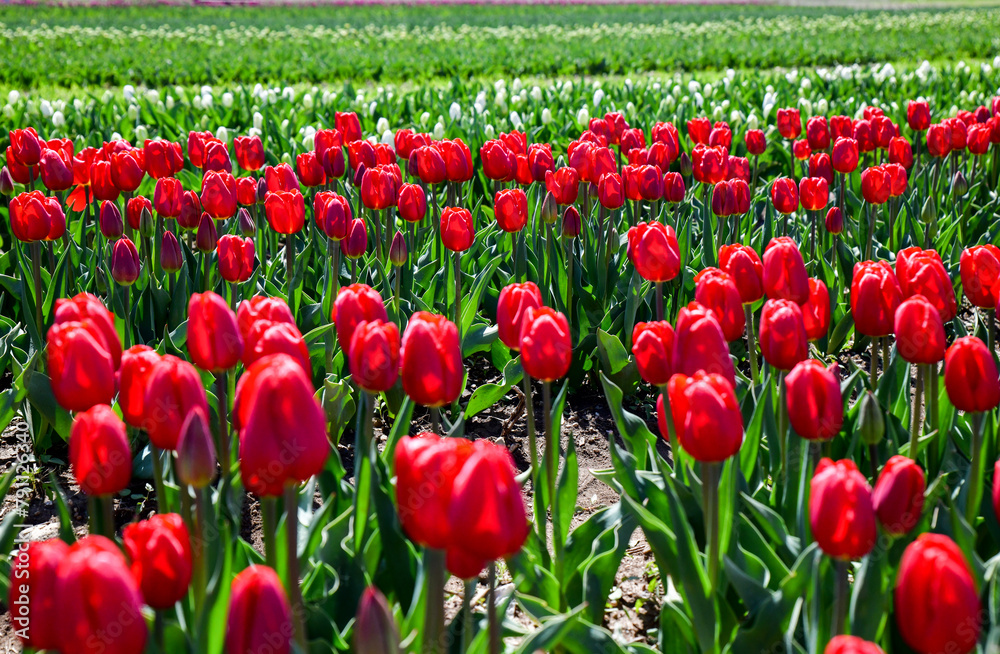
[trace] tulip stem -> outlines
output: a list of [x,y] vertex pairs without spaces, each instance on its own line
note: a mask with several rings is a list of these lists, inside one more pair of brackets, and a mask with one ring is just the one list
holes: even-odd
[[431,407],[430,411],[431,417],[431,432],[440,435],[440,409],[437,407]]
[[778,425],[779,455],[780,459],[779,466],[779,477],[784,481],[786,471],[787,451],[788,409],[786,399],[785,372],[781,371],[778,375],[777,379],[779,395],[778,404]]
[[277,561],[276,533],[276,509],[275,504],[277,500],[273,497],[261,497],[260,502],[263,526],[263,533],[265,549],[265,556],[266,564],[273,569],[276,569]]
[[849,588],[847,561],[839,559],[835,559],[834,564],[835,579],[834,596],[833,617],[831,625],[832,635],[839,635],[844,633],[844,624],[847,612],[847,607]]
[[164,490],[161,453],[158,447],[157,447],[150,442],[150,447],[152,462],[154,486],[156,497],[157,512],[162,513],[167,512],[167,504]]
[[[206,546],[207,542],[206,504],[205,491],[201,488],[193,488],[195,499],[195,514],[197,545],[193,552],[195,558],[194,573],[194,593],[195,608],[198,612],[204,604],[208,577],[208,566]],[[186,494],[186,488],[182,491]]]
[[154,640],[160,652],[166,651],[164,647],[164,623],[162,611],[158,610],[154,610]]
[[227,482],[230,476],[231,462],[228,426],[228,411],[227,372],[216,373],[215,382],[218,408],[218,429],[216,446],[219,459],[222,465],[222,475]]
[[461,340],[462,334],[461,315],[461,266],[460,262],[461,252],[454,252],[454,259],[455,294],[455,317],[454,321],[459,333],[459,339]]
[[981,458],[983,443],[984,412],[976,412],[971,415],[972,423],[972,432],[971,455],[970,473],[966,497],[965,518],[969,525],[975,530],[975,521],[978,514],[981,496],[982,474],[982,463]]
[[655,281],[656,307],[657,321],[664,321],[664,307],[662,281]]
[[747,346],[751,371],[751,381],[755,387],[759,380],[759,373],[756,353],[755,332],[753,322],[753,314],[751,304],[747,303],[744,306],[745,318],[747,333]]
[[476,584],[475,579],[465,580],[462,602],[461,652],[468,652],[469,640],[471,635],[473,622],[471,608],[471,600]]
[[565,252],[568,274],[567,280],[566,307],[566,315],[569,325],[572,326],[573,320],[572,306],[574,286],[574,239],[571,237],[566,239],[566,248]]
[[290,483],[285,486],[284,493],[286,540],[288,594],[291,602],[291,612],[296,643],[302,651],[306,651],[306,636],[303,622],[304,612],[303,600],[299,583],[299,566],[297,541],[299,520],[298,519],[298,497],[297,488],[294,483]]
[[[555,563],[555,577],[561,580],[563,572],[563,542],[559,532],[559,522],[557,488],[557,481],[559,462],[559,434],[553,433],[552,426],[551,403],[551,382],[543,380],[543,398],[544,422],[546,438],[546,462],[548,469],[548,485],[550,509],[552,515],[553,537],[553,544]],[[560,595],[560,611],[565,610],[565,597]]]
[[501,650],[501,632],[499,622],[496,613],[496,561],[491,561],[488,568],[488,604],[487,609],[489,637],[489,654],[499,654]]
[[715,462],[702,462],[702,481],[703,507],[705,522],[707,567],[708,571],[710,592],[714,595],[718,576],[720,560],[719,544],[718,499],[718,482],[719,464]]
[[939,400],[938,396],[939,390],[937,364],[927,364],[925,368],[923,381],[924,393],[928,408],[928,413],[926,425],[927,431],[932,432],[939,429],[938,416],[938,412]]
[[286,236],[285,249],[286,277],[286,282],[289,286],[287,291],[289,303],[291,303],[291,298],[293,290],[291,286],[294,264],[295,252],[294,254],[295,240],[295,234],[289,234]]
[[88,508],[88,525],[90,534],[102,534],[103,532],[101,525],[101,517],[98,506],[98,496],[89,495],[87,498]]
[[673,420],[667,384],[662,385],[658,386],[659,392],[662,399],[665,421],[668,433],[663,436],[672,443],[676,432]]
[[[526,424],[530,454],[531,467],[532,490],[533,494],[538,492],[538,479],[539,469],[532,396],[531,379],[527,373],[523,373],[522,378],[526,416]],[[544,523],[544,515],[535,517]]]
[[423,649],[424,654],[441,654],[445,651],[444,634],[444,596],[445,570],[444,551],[427,547],[425,551],[424,563],[427,587],[427,604],[425,614]]
[[877,390],[878,374],[878,355],[879,337],[871,337],[871,347],[869,367],[869,373],[872,391]]
[[987,347],[991,355],[996,361],[995,346],[995,327],[996,309],[995,308],[988,308],[985,312],[986,316],[984,320],[987,334]]
[[41,250],[41,243],[36,241],[30,244],[32,269],[32,276],[35,294],[35,319],[40,341],[37,346],[40,350],[45,339],[44,335],[45,331],[43,320],[43,314],[44,294],[41,282],[40,264]]
[[916,379],[912,405],[910,444],[909,445],[909,455],[911,459],[916,460],[917,456],[918,439],[920,431],[920,416],[922,401],[923,383],[924,373],[922,367],[918,364],[914,364],[916,375]]

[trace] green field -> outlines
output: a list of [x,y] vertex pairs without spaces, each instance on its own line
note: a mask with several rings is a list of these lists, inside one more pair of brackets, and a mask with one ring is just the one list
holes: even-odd
[[0,69],[0,84],[24,89],[43,86],[215,84],[226,82],[314,83],[344,80],[387,82],[440,77],[626,75],[655,71],[812,66],[887,61],[913,62],[925,59],[990,59],[1000,52],[1000,10],[989,7],[868,11],[839,7],[621,5],[615,6],[482,6],[418,7],[414,6],[266,8],[118,7],[114,8],[14,7],[0,9],[0,49],[11,54]]

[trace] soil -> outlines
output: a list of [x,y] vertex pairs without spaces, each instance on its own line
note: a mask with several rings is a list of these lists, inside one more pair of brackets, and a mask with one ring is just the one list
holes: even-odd
[[[611,413],[601,392],[587,384],[569,394],[563,416],[562,443],[573,437],[580,469],[578,500],[572,528],[586,520],[593,512],[618,501],[618,494],[590,472],[611,467],[607,438],[616,431]],[[621,643],[642,642],[653,644],[648,634],[656,625],[664,591],[650,551],[639,528],[630,536],[629,547],[618,571],[616,583],[605,609],[605,625]],[[55,475],[65,495],[78,538],[88,532],[87,497],[76,484],[68,466],[68,446],[58,438],[38,463],[38,471],[24,520],[31,541],[58,537],[59,507],[52,497],[44,497],[41,481]],[[508,448],[520,473],[530,468],[530,455],[521,390],[513,389],[499,402],[466,422],[464,435],[471,439],[489,439]],[[115,501],[115,518],[117,529],[132,521],[147,518],[156,508],[152,485],[144,480],[136,480]],[[244,499],[241,537],[263,553],[262,522],[258,498],[248,494]],[[485,383],[500,383],[501,377],[486,357],[474,357],[467,362],[470,376],[466,392],[460,402],[464,405],[472,391]],[[18,452],[17,431],[26,425],[17,418],[0,437],[0,469],[9,469]],[[451,578],[446,585],[446,617],[450,620],[460,612],[464,587],[460,579]],[[4,605],[0,604],[0,654],[20,651]],[[651,397],[629,397],[625,408],[644,417],[655,434],[656,426]],[[347,432],[340,438],[339,453],[349,474],[353,468],[353,433]],[[474,610],[485,610],[487,584],[485,570],[477,581],[473,594]],[[430,429],[430,414],[419,408],[414,414],[409,433]],[[541,385],[536,383],[532,392],[537,431],[543,430]],[[497,581],[500,598],[512,590],[511,576],[500,561]],[[374,437],[383,445],[392,423],[377,413]],[[513,604],[508,616],[526,627],[532,626],[532,620]],[[0,519],[15,508],[15,501],[9,492],[0,509]],[[532,507],[530,483],[524,491],[526,506]],[[669,459],[669,447],[661,441],[660,454]]]

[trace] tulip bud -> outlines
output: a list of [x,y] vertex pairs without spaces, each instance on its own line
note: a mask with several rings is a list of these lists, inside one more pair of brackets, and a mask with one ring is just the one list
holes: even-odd
[[952,179],[952,195],[961,197],[965,195],[968,190],[968,183],[961,170],[957,171]]
[[872,392],[868,391],[861,399],[861,404],[858,419],[858,427],[862,440],[869,445],[877,445],[883,438],[885,431],[885,423],[883,413],[878,401]]
[[361,187],[364,176],[367,169],[364,163],[359,163],[358,167],[354,175],[353,182],[356,187]]
[[825,225],[828,232],[832,234],[839,234],[843,232],[843,214],[840,208],[835,205],[828,210],[825,220]]
[[0,194],[8,196],[8,197],[13,196],[14,190],[14,181],[10,172],[5,165],[0,171]]
[[111,241],[122,237],[124,229],[123,220],[119,209],[116,203],[108,201],[104,201],[101,205],[99,217],[99,226],[102,234]]
[[689,177],[692,175],[693,169],[692,161],[686,152],[682,152],[679,158],[679,165],[681,174],[685,177]]
[[183,264],[183,257],[179,243],[175,235],[169,231],[165,231],[161,239],[160,256],[160,260],[161,266],[166,273],[173,273],[179,271]]
[[189,412],[181,428],[177,449],[177,476],[182,483],[195,488],[203,488],[211,482],[216,473],[217,457],[213,440],[204,411],[197,407]]
[[924,203],[920,213],[920,219],[923,223],[928,224],[935,222],[937,215],[936,205],[932,197],[928,197]]
[[408,255],[407,247],[402,232],[397,230],[391,243],[389,257],[393,266],[401,266],[406,262]]
[[258,204],[262,204],[265,202],[266,196],[268,192],[268,188],[266,180],[264,177],[261,177],[257,184],[257,190],[256,195]]
[[111,272],[113,278],[119,285],[128,286],[134,283],[139,278],[141,267],[138,252],[133,242],[128,237],[124,237],[115,242],[112,253]]
[[358,606],[354,628],[354,651],[358,654],[399,654],[400,650],[398,629],[393,619],[392,613],[383,595],[375,586],[366,589],[363,593]]
[[218,240],[215,222],[207,212],[203,212],[197,231],[196,238],[196,247],[201,251],[205,253],[211,252],[216,249]]
[[151,237],[154,233],[154,224],[152,215],[149,209],[144,206],[140,212],[139,231],[143,237]]
[[572,239],[579,236],[581,229],[581,220],[579,212],[573,205],[567,206],[563,214],[562,227],[562,236]]
[[558,211],[558,206],[553,195],[551,193],[547,192],[543,200],[541,210],[541,216],[543,221],[548,224],[552,224],[555,223],[559,216]]
[[252,218],[245,207],[240,209],[237,215],[238,228],[241,234],[245,237],[253,236],[256,232],[256,227]]

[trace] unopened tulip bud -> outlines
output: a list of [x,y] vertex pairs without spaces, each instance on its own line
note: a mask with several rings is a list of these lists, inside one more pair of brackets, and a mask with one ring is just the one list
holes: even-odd
[[145,237],[151,237],[154,233],[155,227],[152,215],[148,208],[144,206],[140,213],[139,230],[141,235]]
[[679,158],[679,165],[682,176],[686,177],[690,177],[693,171],[693,167],[692,162],[687,153],[683,151]]
[[238,225],[240,233],[245,237],[253,236],[256,232],[256,227],[252,218],[245,207],[239,209],[237,216]]
[[13,196],[14,188],[14,181],[11,174],[5,165],[0,171],[0,194],[8,196]]
[[175,235],[169,231],[165,231],[161,240],[160,257],[161,266],[166,273],[173,273],[179,271],[183,264],[183,258],[180,245]]
[[575,238],[579,236],[581,229],[581,220],[579,212],[575,207],[571,205],[566,208],[563,214],[562,229],[563,236],[569,238]]
[[181,428],[177,448],[177,476],[182,483],[195,488],[203,488],[211,482],[216,473],[217,457],[212,435],[204,411],[197,407],[189,412]]
[[262,204],[265,202],[266,196],[268,192],[268,188],[266,180],[264,177],[261,177],[257,184],[257,191],[256,196],[258,204]]
[[544,222],[548,224],[554,224],[559,217],[558,210],[558,206],[553,195],[551,193],[547,192],[543,200],[541,210],[541,215]]
[[99,217],[99,226],[102,234],[110,240],[115,240],[122,236],[124,229],[123,220],[119,209],[116,203],[109,201],[104,201],[101,205]]
[[401,266],[406,262],[408,255],[407,247],[402,232],[397,230],[391,243],[389,257],[393,266]]
[[936,219],[937,215],[936,206],[932,198],[928,197],[924,203],[920,213],[920,219],[923,223],[928,224],[933,223]]
[[196,238],[196,247],[201,251],[207,253],[216,250],[218,240],[215,222],[207,212],[203,212],[197,231]]
[[968,182],[960,169],[955,174],[952,180],[952,194],[960,197],[965,195],[968,190]]
[[885,431],[885,422],[882,410],[872,391],[868,391],[861,399],[861,406],[859,411],[858,426],[862,440],[869,445],[877,445],[883,438]]
[[843,232],[843,214],[840,208],[835,205],[828,210],[825,220],[825,225],[828,232],[832,234],[839,234]]
[[355,173],[353,180],[354,185],[360,189],[364,175],[367,169],[364,163],[359,163],[358,167]]
[[112,250],[111,273],[114,280],[120,285],[128,286],[134,283],[140,275],[141,265],[136,247],[130,239],[123,237],[116,241]]
[[363,593],[358,606],[354,628],[354,649],[357,654],[397,654],[401,653],[398,630],[389,607],[385,598],[379,590],[373,586],[366,589]]

